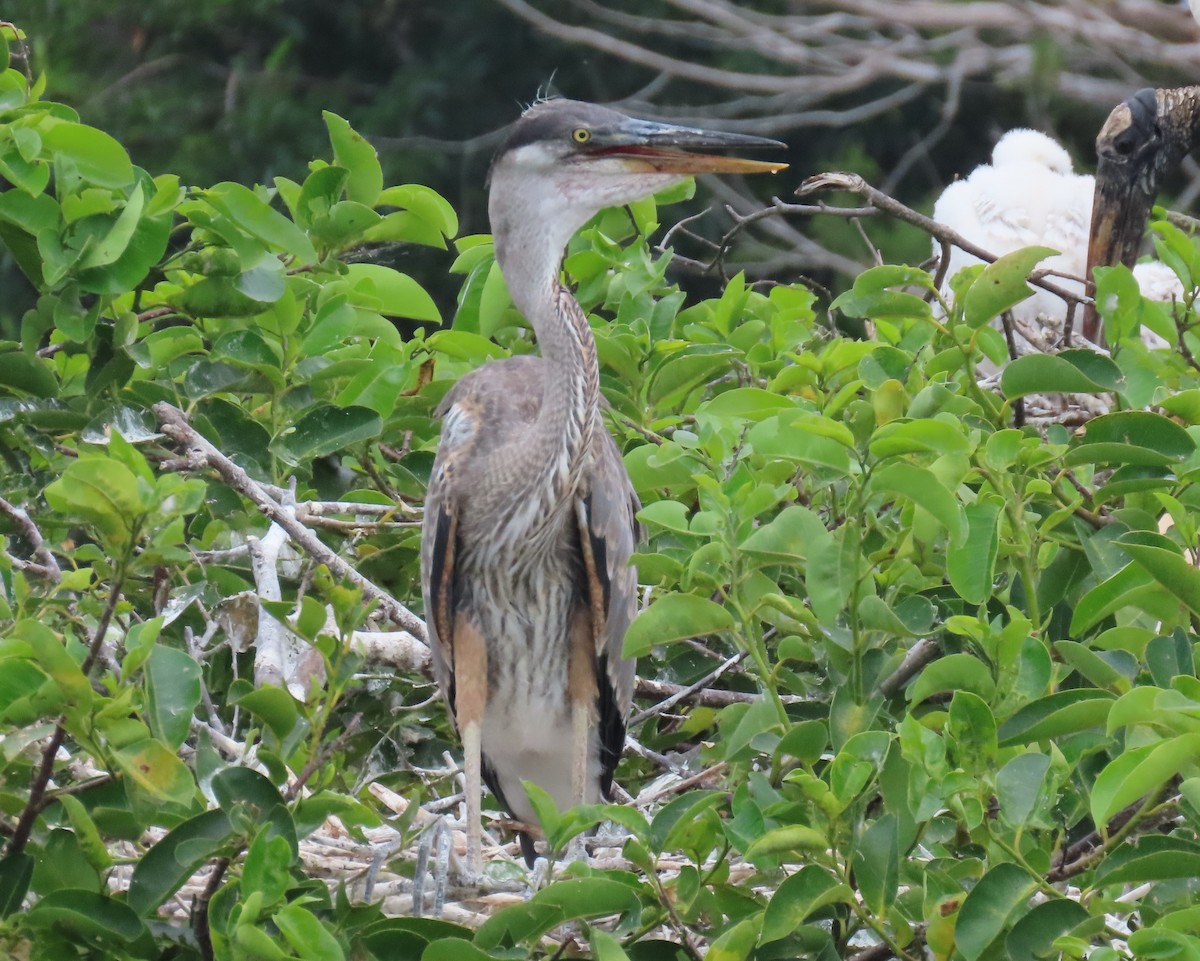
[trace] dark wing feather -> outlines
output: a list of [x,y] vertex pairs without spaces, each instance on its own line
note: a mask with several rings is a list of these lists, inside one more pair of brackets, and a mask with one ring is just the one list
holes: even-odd
[[441,465],[435,462],[434,472],[426,497],[421,543],[422,586],[428,636],[434,676],[449,707],[452,724],[455,718],[455,688],[453,670],[453,634],[452,630],[454,603],[453,591],[457,525],[457,518],[453,510],[446,502],[444,477],[440,471]]
[[612,775],[624,747],[626,722],[632,699],[636,662],[622,657],[623,638],[637,611],[637,572],[629,563],[639,532],[635,516],[640,506],[617,446],[603,428],[594,435],[592,470],[583,493],[581,539],[585,539],[595,568],[595,579],[587,578],[591,605],[600,609],[602,622],[595,638],[597,663],[598,724],[601,752],[601,789],[607,798],[611,787]]

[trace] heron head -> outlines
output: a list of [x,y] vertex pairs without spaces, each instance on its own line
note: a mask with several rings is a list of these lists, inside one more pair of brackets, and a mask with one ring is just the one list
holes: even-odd
[[725,156],[720,151],[785,146],[777,141],[753,136],[717,132],[632,118],[612,109],[579,101],[555,99],[534,103],[515,124],[493,163],[490,186],[493,231],[502,230],[515,205],[523,218],[536,217],[565,221],[567,237],[599,210],[632,202],[665,188],[692,174],[774,172],[786,168],[786,164]]

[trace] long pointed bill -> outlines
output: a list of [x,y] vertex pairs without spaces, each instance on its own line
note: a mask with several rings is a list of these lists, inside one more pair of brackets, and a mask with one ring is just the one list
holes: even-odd
[[628,162],[631,169],[676,174],[735,173],[773,173],[785,169],[788,164],[724,156],[714,151],[745,150],[786,147],[783,143],[771,139],[738,134],[718,132],[640,120],[632,120],[616,128],[596,132],[593,156],[618,158]]
[[[1154,156],[1159,146],[1155,130],[1157,107],[1156,91],[1146,89],[1113,108],[1097,138],[1098,160],[1090,228],[1086,277],[1091,278],[1094,267],[1122,264],[1132,267],[1136,260],[1155,195]],[[1081,333],[1093,343],[1100,343],[1100,322],[1094,306],[1089,304],[1084,313]]]
[[[1094,267],[1121,264],[1131,267],[1136,262],[1154,198],[1143,191],[1126,167],[1113,171],[1102,158],[1097,171],[1085,277],[1092,278]],[[1099,343],[1099,319],[1094,306],[1090,303],[1085,311],[1081,330],[1084,336],[1094,343]]]

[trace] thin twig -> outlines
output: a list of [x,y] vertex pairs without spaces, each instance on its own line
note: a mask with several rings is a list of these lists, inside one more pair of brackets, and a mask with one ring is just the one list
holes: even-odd
[[[42,802],[52,776],[54,762],[66,736],[65,723],[60,719],[43,749],[38,771],[31,784],[29,798],[6,848],[7,855],[12,856],[22,852],[30,838],[35,821],[42,809]],[[123,589],[124,575],[122,568],[118,573],[111,587],[108,600],[98,622],[88,653],[80,666],[80,671],[86,676],[96,661]]]
[[0,511],[8,515],[19,527],[24,537],[29,543],[40,562],[36,563],[13,557],[14,565],[57,583],[61,580],[61,570],[55,558],[46,545],[39,529],[24,509],[13,504],[0,496]]
[[659,715],[672,707],[677,703],[697,693],[706,688],[730,668],[739,663],[747,656],[748,652],[743,650],[728,659],[693,684],[680,690],[655,704],[651,707],[639,712],[630,719],[627,726],[632,727],[653,716]]
[[928,663],[936,658],[940,650],[939,642],[929,637],[920,640],[910,648],[897,668],[877,686],[875,694],[886,698],[895,694]]
[[[703,706],[722,707],[737,703],[751,703],[756,701],[762,696],[758,693],[711,689],[700,689],[687,696],[686,700]],[[685,686],[638,676],[635,687],[635,694],[645,697],[665,698],[687,690]],[[810,699],[797,695],[782,695],[781,700],[785,705],[804,703],[811,703]]]
[[230,864],[230,858],[221,857],[214,862],[212,871],[203,890],[194,903],[192,918],[192,930],[203,961],[214,961],[215,957],[209,926],[209,906],[212,898],[218,890]]

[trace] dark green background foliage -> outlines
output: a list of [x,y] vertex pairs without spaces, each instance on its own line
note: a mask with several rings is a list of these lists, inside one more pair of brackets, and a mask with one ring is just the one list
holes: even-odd
[[[270,137],[180,176],[180,140],[150,135],[162,165],[98,129],[94,115],[30,93],[21,63],[0,75],[0,239],[34,293],[0,344],[0,495],[32,516],[46,548],[5,508],[0,566],[0,949],[21,958],[200,958],[207,949],[188,922],[158,916],[196,871],[218,864],[204,927],[217,958],[546,958],[573,937],[572,952],[601,959],[845,957],[875,942],[899,958],[1198,957],[1200,682],[1197,678],[1200,372],[1193,306],[1143,303],[1124,267],[1099,277],[1111,357],[1075,350],[1008,363],[996,393],[978,386],[977,364],[1004,361],[1004,340],[990,322],[1029,292],[1022,279],[1045,252],[1019,252],[963,277],[952,309],[920,268],[888,264],[860,273],[827,311],[806,286],[729,280],[713,298],[685,297],[653,243],[691,187],[601,215],[572,242],[564,267],[597,337],[608,417],[644,506],[639,572],[652,597],[626,639],[644,678],[689,685],[737,657],[714,686],[726,696],[651,713],[630,728],[647,751],[623,759],[617,779],[637,797],[671,766],[707,778],[631,805],[554,812],[538,797],[551,847],[608,818],[627,832],[621,867],[576,865],[475,928],[443,920],[391,918],[317,878],[300,854],[330,814],[354,832],[381,823],[372,780],[418,802],[456,792],[440,756],[454,744],[427,677],[371,665],[346,642],[369,622],[360,588],[307,559],[280,568],[281,600],[260,602],[245,543],[269,529],[255,506],[209,469],[190,470],[163,427],[172,406],[262,485],[296,484],[296,501],[342,500],[341,527],[305,514],[326,544],[409,606],[418,605],[417,523],[397,503],[419,504],[437,443],[433,407],[457,377],[489,358],[534,349],[493,261],[490,237],[469,231],[442,195],[385,161],[338,112],[317,112],[376,69],[367,61],[337,71],[303,42],[314,33],[290,5],[253,3],[146,12],[146,45],[190,42],[226,69],[260,30],[255,81],[307,132],[310,153],[272,157]],[[324,680],[305,703],[278,686],[253,687],[245,624],[270,614],[286,622],[322,665]],[[1080,428],[1017,426],[1021,398],[1067,392],[1108,397],[1112,410]],[[73,6],[58,27],[80,47],[64,54],[34,35],[65,89],[84,90],[92,55]],[[325,33],[351,49],[369,28],[415,31],[424,14],[383,6],[376,22],[326,10]],[[1195,291],[1200,247],[1173,227],[1155,225],[1156,253]],[[273,86],[272,72],[312,63],[331,70],[330,91]],[[412,875],[417,804],[398,820],[389,869]],[[1142,323],[1167,335],[1174,349],[1149,352],[1137,336]],[[844,337],[829,318],[872,324],[871,340]],[[406,90],[414,127],[432,102]],[[395,250],[433,251],[420,273]]]

